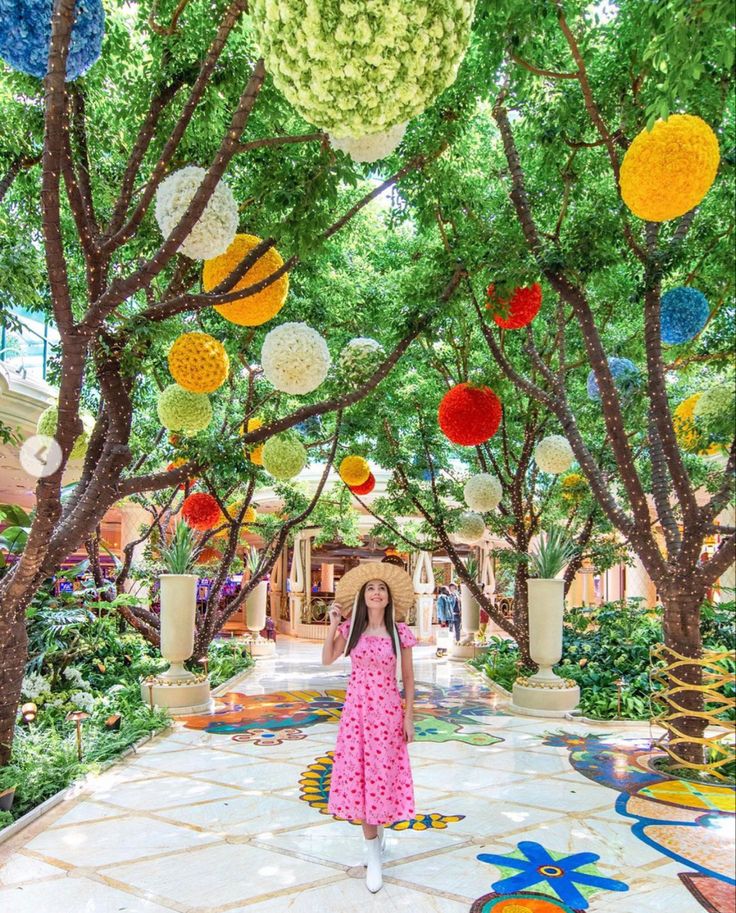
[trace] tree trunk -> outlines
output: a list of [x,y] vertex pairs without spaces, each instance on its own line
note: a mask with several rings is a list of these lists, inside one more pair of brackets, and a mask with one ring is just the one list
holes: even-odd
[[[686,741],[679,741],[671,729],[668,737],[676,754],[689,763],[703,764],[704,756],[703,745],[697,740],[702,739],[705,728],[705,721],[697,715],[704,710],[703,692],[689,689],[702,685],[702,667],[694,664],[677,666],[672,675],[668,677],[668,688],[673,692],[668,703],[669,715],[674,717],[672,724]],[[664,618],[664,640],[666,647],[688,658],[700,659],[702,655],[702,640],[700,628],[700,607],[704,593],[699,597],[693,595],[684,581],[681,586],[663,596]],[[668,664],[675,661],[677,657],[668,654]]]
[[514,625],[517,632],[517,642],[521,659],[525,667],[536,669],[536,665],[530,655],[528,609],[528,570],[526,566],[520,563],[516,570],[515,578],[513,610]]
[[25,669],[28,646],[24,607],[7,616],[0,616],[0,641],[3,645],[2,656],[0,660],[0,769],[9,762],[12,746],[17,709],[20,703],[22,682]]

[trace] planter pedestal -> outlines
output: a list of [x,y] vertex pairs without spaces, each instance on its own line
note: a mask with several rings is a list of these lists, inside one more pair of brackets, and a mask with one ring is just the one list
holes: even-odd
[[275,658],[276,654],[276,644],[274,640],[264,638],[259,634],[255,635],[249,632],[241,637],[233,639],[233,642],[243,646],[247,646],[253,658]]
[[580,696],[579,687],[573,680],[559,678],[551,668],[560,661],[562,654],[562,634],[564,603],[564,581],[554,579],[530,579],[528,583],[529,591],[529,623],[530,655],[539,667],[539,672],[528,678],[521,676],[514,682],[510,710],[524,715],[547,717],[564,717],[578,706]]
[[212,707],[208,675],[194,674],[185,669],[184,662],[191,657],[194,646],[194,634],[197,575],[162,574],[160,578],[161,624],[161,655],[171,664],[165,672],[141,681],[141,696],[146,703],[168,709],[174,714],[184,714],[206,712]]

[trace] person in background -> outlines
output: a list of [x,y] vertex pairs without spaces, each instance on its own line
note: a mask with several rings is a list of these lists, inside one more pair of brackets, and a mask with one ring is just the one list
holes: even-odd
[[452,611],[452,619],[451,623],[454,628],[455,639],[455,643],[458,644],[461,636],[461,606],[458,588],[456,584],[451,583],[449,588]]
[[450,591],[445,585],[439,586],[439,594],[437,600],[437,619],[440,626],[445,628],[453,624],[453,620],[452,601],[450,595]]

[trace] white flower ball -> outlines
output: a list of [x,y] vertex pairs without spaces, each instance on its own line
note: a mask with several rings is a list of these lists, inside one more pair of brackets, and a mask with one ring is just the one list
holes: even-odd
[[[194,260],[208,260],[223,254],[234,240],[238,225],[238,207],[232,192],[226,184],[220,182],[215,188],[202,214],[178,249],[180,253]],[[164,237],[168,238],[186,211],[206,174],[206,170],[197,166],[188,166],[169,175],[157,188],[155,214],[160,229]]]
[[574,461],[574,454],[568,441],[563,435],[549,435],[540,441],[535,450],[534,455],[537,465],[541,471],[553,474],[559,474],[568,470]]
[[377,368],[385,353],[383,346],[374,339],[365,337],[358,337],[349,341],[342,350],[339,357],[339,365],[343,377],[350,382],[356,384],[363,383]]
[[407,121],[396,125],[385,131],[363,136],[355,137],[349,136],[341,138],[329,135],[329,141],[333,148],[345,153],[351,157],[354,161],[362,163],[371,163],[385,158],[395,151],[403,139],[407,125]]
[[477,542],[483,537],[485,530],[485,523],[483,518],[480,514],[473,512],[463,512],[460,517],[459,526],[455,533],[457,539],[463,543],[470,544]]
[[482,472],[468,479],[464,487],[464,498],[470,510],[482,513],[495,509],[501,501],[502,495],[502,484],[496,476]]
[[290,322],[281,325],[270,331],[265,338],[261,354],[261,362],[266,379],[278,390],[286,393],[302,395],[309,393],[319,387],[327,375],[331,362],[330,354],[324,338],[316,331],[304,323]]

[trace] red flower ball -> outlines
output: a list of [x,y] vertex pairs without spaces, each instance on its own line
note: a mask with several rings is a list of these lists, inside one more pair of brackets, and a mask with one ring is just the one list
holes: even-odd
[[466,383],[461,383],[452,388],[444,397],[438,409],[438,420],[441,429],[448,439],[454,443],[466,446],[475,446],[483,443],[492,437],[499,428],[502,414],[502,406],[496,394],[487,386],[476,386]]
[[487,292],[489,299],[487,307],[493,311],[493,319],[499,327],[506,329],[519,329],[529,324],[536,316],[540,309],[542,301],[542,290],[538,282],[529,287],[517,287],[509,300],[496,296],[494,284],[489,285]]
[[371,472],[368,478],[362,485],[354,486],[348,486],[351,492],[357,495],[365,495],[371,493],[375,487],[377,481]]
[[182,506],[182,518],[191,528],[201,531],[207,531],[217,526],[223,516],[215,498],[207,493],[194,493],[185,499]]

